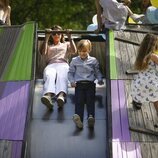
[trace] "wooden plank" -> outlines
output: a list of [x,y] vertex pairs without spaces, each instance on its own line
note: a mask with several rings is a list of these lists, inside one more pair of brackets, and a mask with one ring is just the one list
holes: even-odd
[[[136,57],[135,54],[136,54],[135,52],[134,45],[132,44],[130,44],[118,41],[115,41],[116,60],[116,62],[117,68],[116,66],[117,72],[117,78],[120,79],[133,79],[133,75],[128,75],[126,74],[127,70],[132,69],[133,67],[134,62]],[[119,36],[120,39],[120,37],[123,38],[127,38],[129,41],[131,36],[130,33],[125,33],[119,34],[121,33],[115,33],[115,36]],[[134,37],[134,41],[136,39],[135,35]]]
[[[150,130],[154,131],[154,125],[151,111],[150,104],[148,103],[144,103],[143,105],[142,112],[144,120],[145,126],[145,128]],[[152,105],[153,107],[153,104]]]
[[115,45],[116,57],[116,65],[117,75],[117,79],[124,78],[121,76],[124,76],[123,67],[122,59],[121,55],[121,51],[120,46],[121,48],[121,42],[119,42],[115,41]]
[[0,158],[21,158],[22,156],[22,152],[21,154],[22,148],[22,142],[20,141],[14,141],[0,140]]
[[0,158],[11,158],[11,142],[7,141],[0,141]]
[[141,152],[142,150],[141,154],[142,152],[142,157],[145,158],[156,158],[157,156],[156,157],[152,157],[151,152],[150,144],[148,143],[141,143],[140,145],[141,147]]
[[158,142],[152,142],[154,143],[150,143],[150,144],[151,149],[150,147],[151,151],[152,158],[157,158],[158,156]]

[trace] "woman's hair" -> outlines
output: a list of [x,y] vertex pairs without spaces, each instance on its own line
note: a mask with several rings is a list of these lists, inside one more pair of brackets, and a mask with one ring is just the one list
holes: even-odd
[[135,63],[135,68],[138,70],[143,70],[147,69],[149,60],[150,60],[150,55],[156,51],[157,49],[158,51],[158,37],[156,35],[152,34],[147,34],[144,38],[139,48]]
[[0,3],[1,1],[4,5],[5,10],[9,5],[9,0],[0,0]]
[[87,48],[89,51],[90,52],[92,48],[92,44],[91,44],[90,40],[80,40],[77,45],[77,50],[79,51],[85,48]]
[[[54,25],[51,29],[53,30],[57,30],[62,31],[63,30],[62,27],[58,25]],[[63,43],[65,42],[65,39],[63,34],[61,34],[61,37],[60,42]],[[50,35],[50,42],[53,43],[53,39]]]

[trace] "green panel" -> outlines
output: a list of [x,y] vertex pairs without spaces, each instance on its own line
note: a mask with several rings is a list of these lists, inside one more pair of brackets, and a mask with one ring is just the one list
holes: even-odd
[[35,23],[33,22],[27,22],[21,29],[21,31],[17,41],[15,49],[13,51],[13,56],[12,56],[5,72],[3,75],[2,80],[6,81],[15,80],[31,80],[32,64],[33,49],[34,41],[34,37]]
[[117,75],[116,64],[116,57],[114,43],[114,33],[111,29],[109,32],[109,39],[110,41],[109,42],[110,46],[109,44],[110,52],[110,78],[113,79],[117,79]]

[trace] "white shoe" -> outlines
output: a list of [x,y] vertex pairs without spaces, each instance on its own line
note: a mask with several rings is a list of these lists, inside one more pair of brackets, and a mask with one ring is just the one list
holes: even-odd
[[45,96],[42,96],[41,101],[49,110],[52,110],[53,108],[53,103],[51,97],[47,95],[43,95]]
[[63,96],[59,96],[57,99],[57,103],[59,108],[62,108],[65,102],[65,100]]
[[88,118],[88,127],[90,128],[94,128],[95,120],[93,116],[91,114]]
[[83,128],[83,124],[81,120],[79,115],[78,114],[74,114],[73,116],[73,120],[76,125],[79,129],[82,129]]

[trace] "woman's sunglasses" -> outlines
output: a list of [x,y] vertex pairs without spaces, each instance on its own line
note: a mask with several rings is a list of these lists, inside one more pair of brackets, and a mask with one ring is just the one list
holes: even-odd
[[52,33],[53,36],[58,35],[58,36],[62,34],[58,33]]

